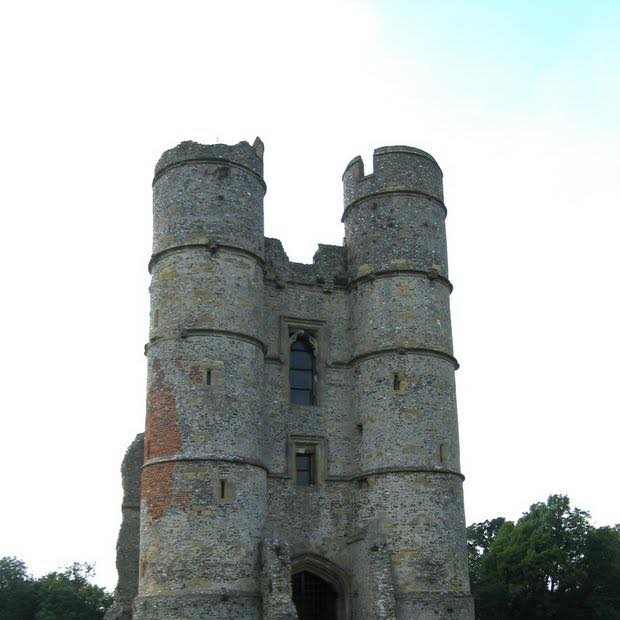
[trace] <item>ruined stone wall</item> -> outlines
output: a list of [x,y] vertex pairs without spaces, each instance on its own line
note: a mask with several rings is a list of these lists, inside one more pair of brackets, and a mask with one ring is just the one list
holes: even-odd
[[[148,347],[149,382],[141,500],[139,580],[134,617],[140,620],[246,619],[281,620],[295,618],[290,589],[291,573],[309,569],[339,591],[339,620],[471,619],[473,615],[468,579],[457,419],[449,299],[452,286],[448,278],[441,171],[431,155],[409,147],[386,147],[375,150],[373,174],[365,175],[362,160],[356,157],[344,171],[345,247],[320,245],[311,265],[290,262],[279,240],[263,237],[262,143],[230,145],[185,143],[163,154],[155,173],[150,337]],[[315,403],[311,406],[291,404],[289,390],[290,335],[299,330],[311,334],[315,348]],[[300,446],[315,453],[316,479],[312,486],[296,485],[295,452]],[[137,547],[136,527],[121,545]]]
[[138,592],[140,508],[140,478],[144,457],[144,435],[140,432],[128,448],[121,466],[123,494],[122,507],[122,520],[117,543],[117,554],[116,565],[119,579],[114,594],[114,601],[112,606],[106,613],[105,620],[132,620],[132,612],[133,602]]

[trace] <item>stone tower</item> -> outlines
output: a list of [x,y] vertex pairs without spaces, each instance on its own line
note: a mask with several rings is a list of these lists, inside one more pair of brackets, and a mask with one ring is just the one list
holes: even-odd
[[[155,169],[150,339],[147,348],[149,370],[146,430],[131,446],[123,466],[125,497],[118,551],[119,586],[108,619],[163,620],[272,620],[321,618],[327,620],[472,619],[474,613],[469,590],[459,452],[449,302],[451,285],[448,279],[441,170],[431,155],[410,147],[383,147],[374,152],[374,173],[365,176],[362,160],[357,156],[343,173],[345,247],[320,245],[311,265],[289,262],[279,241],[263,237],[263,146],[258,138],[254,144],[208,145],[186,142],[163,154]],[[135,457],[144,443],[144,460]],[[140,489],[140,517],[135,498]]]

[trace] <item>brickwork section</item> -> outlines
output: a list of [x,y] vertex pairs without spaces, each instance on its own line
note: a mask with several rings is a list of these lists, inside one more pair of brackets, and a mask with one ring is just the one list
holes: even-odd
[[145,503],[147,507],[149,516],[152,521],[157,521],[163,517],[167,510],[171,507],[173,500],[173,478],[176,463],[172,462],[166,462],[149,466],[142,472],[142,499]]
[[177,422],[177,411],[176,398],[172,387],[166,383],[161,361],[155,359],[153,372],[154,378],[149,390],[147,402],[147,419],[145,439],[145,460],[172,456],[178,453],[181,447],[181,438]]

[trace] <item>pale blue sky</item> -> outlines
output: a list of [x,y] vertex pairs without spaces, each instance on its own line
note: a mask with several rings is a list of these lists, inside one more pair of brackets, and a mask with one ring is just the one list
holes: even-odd
[[604,132],[619,130],[620,82],[620,3],[611,1],[481,2],[450,1],[430,3],[415,1],[373,3],[374,10],[380,11],[380,22],[389,35],[386,39],[388,49],[398,61],[422,72],[434,87],[431,97],[450,97],[453,104],[471,106],[472,112],[504,118],[508,115],[539,115],[553,102],[555,113],[565,120],[578,119]]

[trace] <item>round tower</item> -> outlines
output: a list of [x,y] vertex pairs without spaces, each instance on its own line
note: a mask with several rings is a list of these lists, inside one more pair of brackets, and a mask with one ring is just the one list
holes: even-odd
[[413,147],[395,146],[374,150],[374,173],[365,176],[362,160],[358,157],[349,164],[343,176],[345,208],[344,214],[346,255],[352,288],[353,366],[356,410],[361,427],[358,525],[362,531],[377,521],[391,555],[397,604],[397,618],[474,618],[469,586],[454,377],[457,366],[452,350],[449,302],[451,287],[448,276],[441,169],[430,155]]
[[187,141],[164,153],[156,166],[153,184],[154,231],[151,270],[151,329],[148,347],[148,389],[144,463],[141,487],[140,580],[134,615],[138,620],[223,619],[234,618],[259,619],[261,606],[258,576],[258,546],[264,524],[266,499],[266,471],[261,459],[261,431],[264,345],[261,340],[263,296],[263,211],[262,144],[259,139],[254,143],[203,145]]

